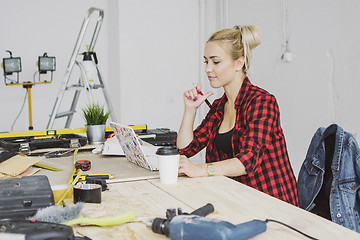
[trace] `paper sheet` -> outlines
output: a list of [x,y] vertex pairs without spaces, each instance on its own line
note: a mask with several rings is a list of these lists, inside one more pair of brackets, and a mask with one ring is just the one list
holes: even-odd
[[29,157],[25,155],[16,155],[1,163],[0,164],[0,173],[7,175],[14,176],[14,177],[24,172],[25,171],[31,166],[41,160],[40,158],[36,157]]

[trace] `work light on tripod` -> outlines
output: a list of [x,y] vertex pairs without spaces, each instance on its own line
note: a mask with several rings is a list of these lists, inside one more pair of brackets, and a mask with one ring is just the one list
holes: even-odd
[[[21,65],[21,58],[19,57],[13,57],[11,51],[7,50],[6,53],[7,51],[10,55],[10,57],[8,58],[3,58],[3,60],[2,65],[4,74],[5,82],[6,86],[9,83],[19,83],[19,72],[23,71],[22,70]],[[15,80],[8,77],[9,76],[13,74],[14,73],[18,74],[17,75],[17,79]]]

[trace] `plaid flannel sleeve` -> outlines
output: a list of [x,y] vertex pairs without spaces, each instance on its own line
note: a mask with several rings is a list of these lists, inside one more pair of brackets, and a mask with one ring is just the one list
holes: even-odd
[[275,124],[278,120],[279,116],[279,111],[276,100],[273,96],[270,95],[266,96],[260,96],[252,100],[250,105],[247,109],[245,114],[246,118],[246,125],[244,132],[235,141],[234,146],[239,152],[234,154],[243,164],[248,174],[256,171],[262,160],[261,156],[267,145],[271,143],[272,139],[271,135]]
[[198,153],[199,152],[204,148],[206,147],[209,140],[209,129],[212,116],[208,113],[199,126],[195,129],[193,133],[194,135],[193,141],[186,147],[182,149],[180,149],[182,155],[184,155],[187,157],[191,157]]

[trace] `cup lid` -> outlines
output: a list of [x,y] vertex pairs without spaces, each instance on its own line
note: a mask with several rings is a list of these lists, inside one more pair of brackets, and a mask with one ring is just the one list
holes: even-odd
[[157,149],[156,154],[159,155],[175,155],[180,154],[180,151],[178,147],[174,146],[164,146],[166,147],[161,147]]

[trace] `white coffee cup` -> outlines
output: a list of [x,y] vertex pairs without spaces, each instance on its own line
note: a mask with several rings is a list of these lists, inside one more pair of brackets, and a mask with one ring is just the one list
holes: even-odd
[[157,149],[156,153],[158,161],[159,170],[160,178],[160,182],[164,184],[173,184],[177,183],[178,173],[180,154],[180,152],[178,148],[174,146],[165,146],[167,147],[162,147],[158,149]]

